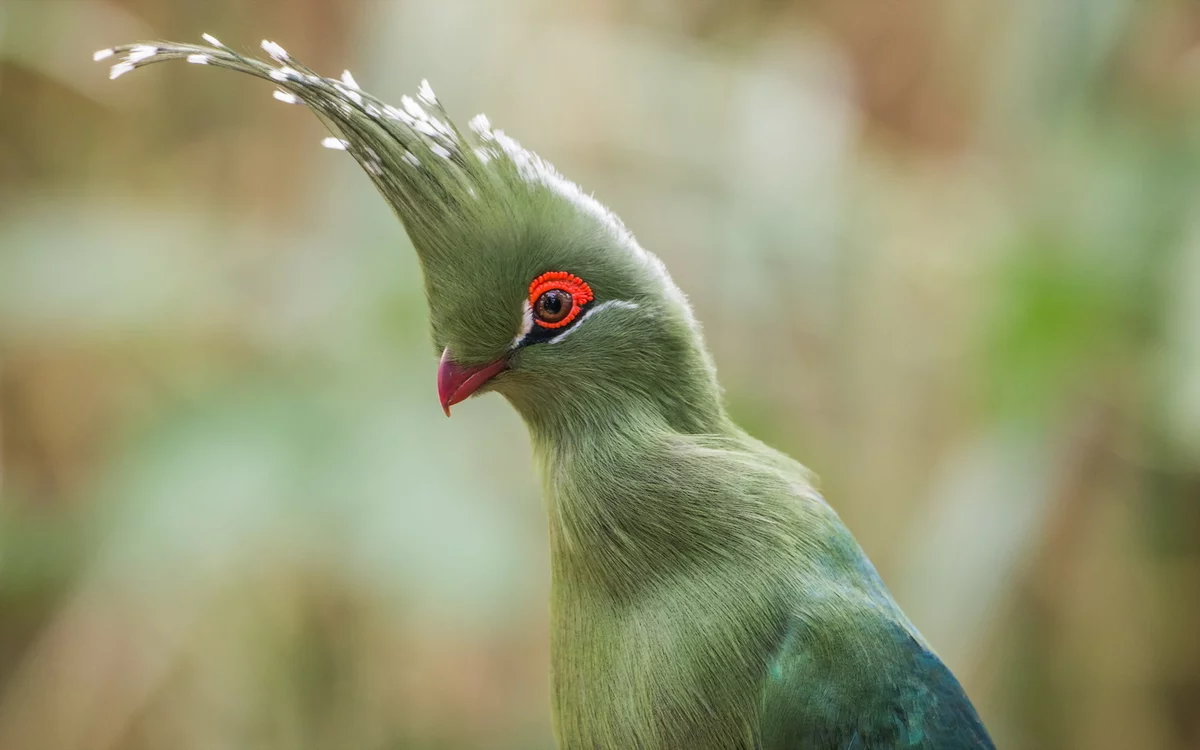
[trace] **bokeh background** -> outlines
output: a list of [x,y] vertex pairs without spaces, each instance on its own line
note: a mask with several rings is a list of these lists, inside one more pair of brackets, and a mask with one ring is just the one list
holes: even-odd
[[138,39],[197,40],[204,30],[248,51],[268,37],[329,76],[350,67],[366,88],[393,102],[427,76],[460,122],[480,110],[618,211],[645,246],[663,257],[704,321],[734,416],[753,432],[810,465],[908,613],[960,676],[1002,748],[1200,749],[1200,5],[1186,0],[509,0],[261,0],[2,0],[0,18],[0,741],[2,750],[397,749],[549,749],[546,544],[543,512],[520,419],[494,394],[440,414],[417,263],[402,229],[348,156],[319,148],[322,128],[306,111],[273,103],[263,82],[184,64],[157,66],[111,82],[91,51]]

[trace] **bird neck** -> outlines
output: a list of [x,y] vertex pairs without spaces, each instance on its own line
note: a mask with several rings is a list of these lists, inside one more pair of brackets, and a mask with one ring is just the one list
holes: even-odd
[[[642,331],[638,346],[583,354],[572,371],[535,379],[517,369],[502,391],[526,422],[541,471],[556,569],[597,569],[605,585],[629,591],[648,567],[662,568],[665,563],[689,565],[708,550],[717,549],[732,539],[729,528],[701,528],[706,524],[725,523],[736,515],[695,513],[696,498],[689,496],[685,474],[692,470],[677,460],[680,454],[696,455],[687,446],[739,446],[746,437],[726,415],[713,364],[696,330],[681,319],[680,325]],[[709,470],[724,471],[724,467],[710,461]],[[683,550],[680,539],[696,543]]]
[[[590,581],[584,588],[629,594],[649,579],[647,572],[701,566],[705,555],[737,542],[736,513],[714,514],[695,513],[696,497],[680,485],[688,467],[667,465],[680,445],[734,446],[745,437],[724,413],[716,386],[693,383],[682,389],[656,388],[652,396],[634,389],[614,398],[611,393],[576,389],[572,399],[554,403],[554,408],[520,409],[529,429],[540,470],[548,517],[556,586],[574,587],[565,580]],[[722,470],[710,461],[710,470]]]
[[570,458],[595,450],[629,451],[634,437],[649,432],[659,431],[688,435],[727,435],[736,430],[727,416],[715,390],[711,394],[701,389],[654,388],[655,393],[599,387],[576,386],[573,392],[560,399],[544,395],[533,404],[518,405],[518,411],[527,425],[535,449]]

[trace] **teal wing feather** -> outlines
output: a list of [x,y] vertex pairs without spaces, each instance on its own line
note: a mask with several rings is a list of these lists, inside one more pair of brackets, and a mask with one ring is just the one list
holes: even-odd
[[769,665],[762,702],[762,750],[994,750],[994,745],[972,704],[952,672],[927,645],[896,604],[872,564],[844,526],[836,520],[824,540],[824,546],[801,574],[801,594]]
[[[764,695],[763,750],[878,750],[882,749],[943,750],[995,749],[976,711],[952,672],[902,623],[885,619],[869,638],[862,638],[855,643],[831,644],[827,633],[816,634],[812,625],[797,622],[785,638]],[[854,653],[844,650],[849,644]]]

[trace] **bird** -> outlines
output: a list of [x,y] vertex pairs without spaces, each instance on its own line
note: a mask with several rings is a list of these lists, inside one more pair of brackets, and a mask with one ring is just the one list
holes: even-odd
[[994,748],[993,742],[959,681],[907,618],[806,467],[737,427],[725,407],[714,364],[691,306],[659,258],[642,247],[617,215],[480,114],[460,131],[426,81],[397,108],[364,91],[348,71],[337,79],[318,75],[273,41],[262,42],[265,58],[239,53],[205,33],[204,44],[144,42],[99,51],[95,60],[113,59],[111,78],[169,59],[229,69],[270,81],[277,100],[308,107],[332,132],[323,145],[352,155],[403,224],[418,257],[428,308],[440,405],[445,412],[473,395],[498,392],[516,409],[528,429],[547,511],[551,586],[551,708],[555,739],[562,750],[825,750]]

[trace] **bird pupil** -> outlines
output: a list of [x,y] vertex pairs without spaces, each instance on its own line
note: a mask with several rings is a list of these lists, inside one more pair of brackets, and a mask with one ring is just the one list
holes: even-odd
[[535,312],[538,318],[548,323],[555,323],[564,319],[569,313],[573,305],[573,301],[570,295],[565,291],[552,289],[540,295],[535,306]]

